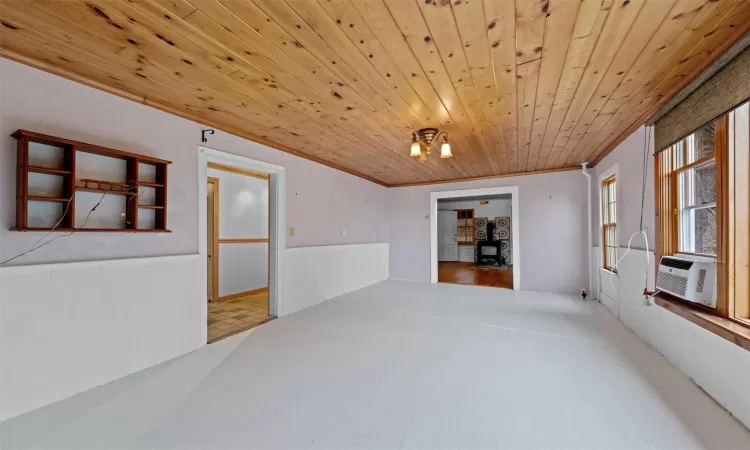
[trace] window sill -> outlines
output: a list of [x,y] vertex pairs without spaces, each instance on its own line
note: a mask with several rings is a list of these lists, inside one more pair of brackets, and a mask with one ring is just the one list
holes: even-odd
[[656,304],[672,312],[715,334],[720,337],[733,343],[750,352],[750,328],[733,320],[716,315],[713,311],[695,304],[685,301],[665,293],[659,293],[654,298]]

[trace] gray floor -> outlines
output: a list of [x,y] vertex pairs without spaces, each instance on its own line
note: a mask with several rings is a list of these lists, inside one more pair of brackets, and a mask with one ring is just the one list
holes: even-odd
[[17,449],[437,449],[694,449],[750,449],[750,433],[672,366],[621,325],[601,305],[576,301],[572,296],[465,286],[388,281],[339,297],[174,360],[0,424],[0,449]]

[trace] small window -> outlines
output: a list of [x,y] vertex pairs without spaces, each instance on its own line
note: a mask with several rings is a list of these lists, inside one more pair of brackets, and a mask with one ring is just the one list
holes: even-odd
[[462,209],[457,211],[458,223],[458,241],[459,245],[474,245],[474,209]]
[[617,256],[616,227],[617,220],[616,201],[616,180],[614,175],[602,180],[602,238],[603,260],[603,267],[611,271],[615,271]]
[[684,161],[684,166],[678,170],[677,174],[679,235],[678,242],[680,252],[713,255],[717,255],[717,195],[716,146],[715,142],[716,128],[715,123],[710,123],[684,139],[678,146],[678,160]]

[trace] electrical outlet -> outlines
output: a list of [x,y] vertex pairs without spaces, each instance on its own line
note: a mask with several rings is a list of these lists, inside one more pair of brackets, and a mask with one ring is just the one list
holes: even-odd
[[295,236],[295,228],[291,227],[289,230],[290,237],[291,236]]
[[347,231],[345,229],[343,230],[342,231],[342,236],[344,236],[345,238]]

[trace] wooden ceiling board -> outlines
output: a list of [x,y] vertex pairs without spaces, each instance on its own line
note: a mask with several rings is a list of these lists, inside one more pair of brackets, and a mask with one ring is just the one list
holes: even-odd
[[452,141],[457,145],[457,152],[453,152],[459,159],[456,165],[458,170],[470,177],[477,177],[485,169],[476,157],[473,145],[463,137],[469,136],[471,124],[466,120],[462,120],[460,112],[450,112],[426,74],[382,1],[352,2],[348,0],[337,0],[324,3],[324,7],[335,8],[347,17],[353,23],[361,23],[362,26],[349,27],[348,32],[353,34],[353,40],[359,43],[360,52],[372,56],[373,64],[381,65],[387,73],[409,84],[427,109],[431,111],[440,128],[445,130],[453,137]]
[[557,160],[557,155],[553,153],[555,142],[572,100],[577,91],[581,78],[588,63],[612,5],[613,0],[583,0],[579,9],[574,28],[573,37],[568,48],[565,61],[543,140],[537,167],[547,169],[551,168]]
[[[419,163],[413,160],[409,160],[404,154],[387,151],[382,151],[376,152],[373,154],[383,156],[386,161],[390,159],[393,163],[394,161],[398,167],[403,164],[415,166],[418,171],[425,177],[434,176],[432,172],[428,171],[426,167],[419,165]],[[293,111],[297,108],[307,108],[307,102],[295,103],[288,95],[280,104],[285,107],[290,106]],[[270,82],[271,87],[278,86],[273,89],[283,90],[283,84],[272,78]],[[369,135],[379,140],[380,136],[392,136],[388,133],[378,132],[376,131]],[[383,149],[393,148],[394,141],[385,141]],[[324,135],[328,133],[316,126],[317,130],[316,133],[321,133]],[[338,124],[343,124],[347,122],[339,120]],[[244,76],[237,72],[234,76]],[[332,94],[330,98],[337,99]],[[335,138],[328,141],[335,142]],[[262,76],[257,74],[256,78]],[[320,117],[315,117],[315,119],[320,119]],[[264,76],[263,81],[267,80]],[[318,100],[318,104],[322,103]],[[274,106],[268,105],[272,108]]]
[[[500,174],[499,155],[500,151],[497,147],[498,143],[490,131],[480,99],[480,94],[474,80],[464,52],[464,46],[471,43],[464,44],[459,34],[455,18],[449,1],[426,0],[418,3],[421,17],[427,25],[428,34],[423,37],[422,51],[435,52],[441,59],[460,101],[463,106],[468,118],[475,126],[474,133],[478,136],[485,165],[488,164],[493,174]],[[401,0],[391,0],[388,5],[395,3]],[[419,16],[414,19],[419,21]]]
[[632,27],[646,0],[633,0],[620,3],[616,2],[612,4],[601,34],[598,39],[588,64],[587,64],[570,105],[553,147],[555,162],[551,168],[564,167],[574,145],[568,145],[568,141],[572,139],[572,144],[576,143],[579,137],[575,134],[575,130],[602,79],[618,52],[624,45],[626,36]]
[[[372,121],[366,120],[357,125],[354,120],[349,120],[353,114],[347,115],[344,105],[339,105],[333,96],[323,96],[318,93],[329,90],[324,84],[315,78],[307,78],[310,87],[292,74],[304,73],[303,69],[284,53],[277,53],[272,60],[243,42],[247,41],[245,25],[228,11],[220,6],[211,10],[211,15],[220,15],[221,25],[200,11],[196,11],[184,19],[200,30],[213,36],[221,43],[234,50],[239,58],[246,57],[265,72],[265,76],[278,81],[283,85],[290,86],[296,94],[293,101],[321,120],[333,122],[331,126],[352,148],[357,148],[357,140],[363,124],[371,130],[377,130],[377,126]],[[377,159],[383,163],[398,161],[402,156],[389,151],[389,147],[384,146],[366,136],[359,145],[368,148]],[[321,105],[336,113],[329,115],[321,114]],[[230,76],[244,80],[246,75],[240,71]],[[227,28],[232,29],[233,33],[227,32]],[[248,56],[245,51],[251,52]]]
[[471,78],[480,101],[480,106],[491,137],[497,158],[497,168],[500,174],[509,174],[507,147],[502,124],[492,119],[498,116],[497,110],[498,106],[497,90],[493,66],[489,60],[490,46],[486,29],[482,24],[487,22],[483,3],[475,1],[473,2],[456,2],[450,6],[463,47],[463,51]]
[[525,172],[526,168],[531,140],[534,115],[541,62],[541,58],[517,66],[517,73],[516,94],[518,117],[517,139],[518,171]]
[[[311,99],[315,100],[319,106],[325,102],[334,107],[328,100],[320,97],[288,72],[278,70],[278,67],[265,58],[256,58],[256,63],[259,67],[240,64],[242,68],[230,76],[250,84],[264,82],[270,79],[272,83],[270,87],[260,87],[259,90],[266,90],[275,89],[283,102],[276,104],[276,108],[290,106],[292,111],[300,112],[313,119],[313,123],[324,123],[331,120],[331,116],[314,106],[307,103]],[[182,24],[178,18],[166,19],[165,10],[154,9],[155,4],[145,1],[140,1],[135,4],[144,12],[148,12],[149,17],[155,20],[170,20],[165,25]],[[341,131],[342,125],[348,125],[348,121],[342,121],[340,114],[334,119],[335,123],[328,126],[328,130],[317,125],[317,133],[323,136],[332,133],[343,138],[350,137],[348,131]],[[401,154],[386,151],[377,153],[386,157],[385,161],[396,161],[404,159]],[[238,49],[231,57],[236,61],[244,61],[242,49]],[[183,29],[182,34],[187,35],[196,35],[192,29]],[[221,28],[216,27],[212,36],[221,35]],[[196,13],[187,17],[188,21],[192,17],[201,17]],[[229,48],[233,46],[225,43]],[[414,161],[405,161],[412,164]],[[290,89],[284,89],[285,85]],[[335,142],[335,138],[329,142]]]
[[663,0],[658,2],[646,2],[638,13],[636,20],[639,27],[631,27],[628,33],[624,38],[622,45],[607,69],[596,90],[588,103],[563,151],[563,155],[567,153],[567,159],[562,165],[568,164],[572,161],[581,161],[588,149],[589,140],[583,138],[592,126],[592,135],[598,132],[597,128],[602,126],[606,121],[607,115],[599,116],[610,95],[625,78],[626,72],[632,66],[636,59],[643,51],[649,41],[662,24],[675,2],[674,0]]
[[515,0],[516,22],[516,65],[520,65],[541,59],[547,18],[551,15],[550,8],[550,0]]
[[[259,29],[261,34],[267,36],[268,28],[279,29],[272,31],[273,43],[278,47],[294,48],[295,55],[304,54],[307,62],[312,64],[311,74],[316,75],[330,73],[333,79],[328,81],[331,96],[342,102],[356,101],[350,106],[352,110],[370,104],[369,109],[374,109],[374,116],[379,124],[387,131],[373,136],[392,148],[403,148],[403,135],[418,127],[426,126],[377,74],[373,75],[373,68],[368,62],[359,60],[363,68],[362,75],[358,75],[349,65],[356,61],[359,55],[347,47],[334,49],[326,43],[308,23],[317,24],[314,14],[321,14],[318,10],[304,11],[307,21],[283,1],[271,0],[265,2],[259,1],[254,4],[247,2],[226,1],[222,3],[246,22]],[[445,169],[438,166],[433,159],[419,167],[414,165],[421,165],[402,151],[398,155],[404,160],[401,164],[412,167],[417,172],[429,177],[444,176]],[[327,26],[322,31],[333,35],[336,42],[344,42],[332,20],[318,21]],[[367,81],[378,80],[377,86],[386,98],[381,97]],[[348,63],[335,51],[339,51],[354,59],[347,59]],[[302,5],[294,4],[299,10]]]
[[[367,57],[376,70],[385,75],[386,80],[405,102],[419,115],[424,116],[426,126],[443,129],[459,138],[454,140],[455,154],[465,158],[468,154],[469,148],[460,131],[452,122],[448,113],[432,89],[428,89],[425,93],[432,107],[428,106],[383,46],[373,34],[367,23],[348,0],[323,1],[321,5],[332,19],[334,18],[339,27],[353,43],[360,43],[356,47],[363,57]],[[447,160],[447,164],[463,177],[477,176],[475,172],[467,170],[463,165],[454,163],[455,160]]]
[[493,127],[501,127],[503,131],[506,158],[509,173],[518,173],[517,121],[516,82],[517,78],[516,61],[516,23],[515,0],[484,0],[483,4],[487,26],[487,36],[490,47],[490,57],[495,79],[497,107],[489,120]]
[[[169,86],[173,85],[177,85],[181,83],[189,83],[189,78],[184,80],[176,79],[170,82],[165,84],[159,88],[159,91],[169,90]],[[77,60],[80,52],[73,48],[69,53],[66,59],[69,61]],[[152,69],[150,65],[146,64],[141,67],[138,73],[143,74],[148,74]],[[122,72],[116,75],[121,76],[131,76],[135,80],[143,81],[143,79],[134,75],[129,75],[129,72]],[[149,98],[158,98],[158,94],[150,93],[152,94],[146,94],[144,95]],[[207,111],[215,115],[219,115],[223,113],[220,110],[215,112]],[[274,122],[274,118],[268,118],[268,123],[271,124]],[[105,63],[100,65],[101,68],[105,68],[109,65]],[[205,99],[212,102],[216,106],[215,99]],[[96,70],[91,73],[102,73],[102,70]],[[54,47],[54,42],[52,42],[48,48]],[[6,17],[10,17],[10,13],[8,13],[3,15]],[[147,75],[146,79],[152,80],[154,79]],[[22,4],[23,3],[19,3],[15,6]],[[200,105],[200,101],[196,102]],[[187,103],[184,107],[188,107]],[[108,81],[105,78],[104,82]],[[6,29],[3,31],[7,31],[7,27]],[[24,31],[22,28],[20,31]],[[109,56],[113,56],[110,53]],[[296,139],[300,139],[297,136]],[[122,60],[119,62],[122,63]],[[200,91],[200,88],[197,89]],[[200,92],[198,95],[200,96]],[[144,94],[140,94],[143,96]]]
[[542,148],[543,140],[566,59],[566,52],[570,45],[581,2],[577,0],[560,0],[548,6],[548,15],[542,52],[541,63],[531,137],[529,146],[526,170],[531,171],[536,170]]
[[[0,0],[0,55],[88,85],[340,169],[389,187],[572,169],[583,161],[598,161],[750,28],[750,1],[739,0],[141,0]],[[425,126],[447,131],[455,158],[440,160],[438,148],[424,164],[408,156],[411,133]]]
[[[400,33],[409,50],[420,67],[420,71],[414,67],[410,73],[410,78],[419,78],[423,74],[435,89],[443,104],[449,112],[454,122],[458,124],[464,132],[464,136],[473,153],[472,161],[474,169],[479,177],[493,174],[483,155],[487,153],[487,145],[483,134],[476,130],[476,124],[471,121],[459,97],[442,59],[432,41],[429,30],[424,20],[411,20],[422,17],[416,2],[404,2],[400,0],[389,0],[384,3],[377,1],[373,1],[368,8],[372,8],[372,12],[383,15],[387,14],[396,25],[396,34],[387,28],[391,40],[397,40]],[[382,43],[386,38],[382,33],[374,32]],[[406,49],[394,48],[395,44],[390,47],[407,55]],[[358,8],[362,13],[362,2],[353,1]],[[383,23],[387,24],[388,20],[384,18]]]
[[[646,81],[617,109],[609,123],[603,129],[594,145],[605,149],[589,153],[593,162],[598,162],[639,126],[643,123],[665,103],[685,86],[734,42],[750,30],[750,3],[743,0],[720,0],[706,3],[675,40],[674,51],[667,53],[652,69],[653,73],[646,76]],[[708,56],[704,58],[685,58],[691,51]],[[680,58],[691,63],[681,65]],[[680,65],[681,70],[673,70]],[[661,80],[656,83],[649,80]]]

